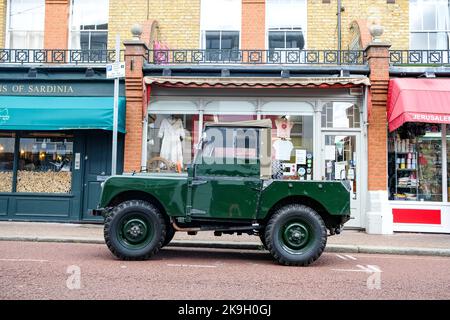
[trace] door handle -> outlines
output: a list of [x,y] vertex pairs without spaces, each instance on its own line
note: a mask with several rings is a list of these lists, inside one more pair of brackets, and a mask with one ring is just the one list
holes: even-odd
[[192,180],[191,185],[194,186],[206,184],[209,181],[203,180]]

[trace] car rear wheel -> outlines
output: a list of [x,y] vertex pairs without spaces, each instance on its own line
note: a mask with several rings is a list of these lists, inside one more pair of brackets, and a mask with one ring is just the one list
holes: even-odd
[[112,253],[121,260],[145,260],[157,253],[164,243],[166,236],[166,225],[163,216],[155,206],[148,202],[139,200],[132,200],[123,202],[114,208],[109,216],[105,219],[104,232],[105,242]]
[[324,222],[318,213],[312,209],[306,206],[297,204],[291,204],[280,208],[274,214],[267,225],[265,232],[266,245],[271,254],[281,264],[295,266],[305,266],[309,265],[318,259],[324,251],[327,240],[327,231]]

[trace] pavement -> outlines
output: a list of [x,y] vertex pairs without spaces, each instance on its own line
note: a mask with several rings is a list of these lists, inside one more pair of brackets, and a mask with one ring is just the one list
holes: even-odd
[[[328,238],[326,252],[347,253],[364,253],[439,256],[445,256],[450,257],[450,234],[399,233],[391,235],[371,235],[359,230],[344,229],[342,233]],[[2,221],[0,225],[0,241],[20,241],[43,242],[78,243],[104,244],[103,226],[99,224],[78,224],[31,222],[16,222]],[[218,237],[211,232],[200,232],[194,237],[178,231],[169,246],[174,247],[194,247],[218,249],[222,248],[248,250],[264,250],[263,246],[258,237],[246,235],[225,235]]]

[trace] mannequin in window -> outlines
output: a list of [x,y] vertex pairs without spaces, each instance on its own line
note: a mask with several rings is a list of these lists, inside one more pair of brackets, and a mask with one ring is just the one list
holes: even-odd
[[291,131],[294,125],[286,116],[283,116],[275,120],[275,122],[277,129],[277,137],[279,138],[290,139],[290,137]]
[[174,164],[178,165],[182,165],[183,163],[182,142],[185,137],[185,131],[183,125],[183,123],[181,119],[171,115],[171,116],[162,120],[159,131],[158,136],[162,141],[160,155],[162,157]]

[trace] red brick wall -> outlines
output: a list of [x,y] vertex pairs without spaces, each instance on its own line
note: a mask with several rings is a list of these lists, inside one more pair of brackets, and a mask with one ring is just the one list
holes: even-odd
[[242,14],[241,45],[242,49],[265,49],[265,0],[242,0]]
[[369,191],[387,190],[387,113],[386,109],[389,78],[389,54],[388,50],[390,46],[385,44],[369,45],[366,51],[370,68],[370,75],[371,87],[369,91],[370,97],[369,102],[370,115],[368,121],[368,187]]
[[46,0],[45,5],[45,22],[44,45],[44,49],[66,49],[68,46],[68,34],[70,5],[69,0]]
[[124,42],[126,50],[125,56],[126,70],[126,130],[125,141],[124,172],[131,172],[135,170],[139,172],[141,168],[142,142],[143,128],[143,72],[144,56],[146,48],[145,43],[135,42]]

